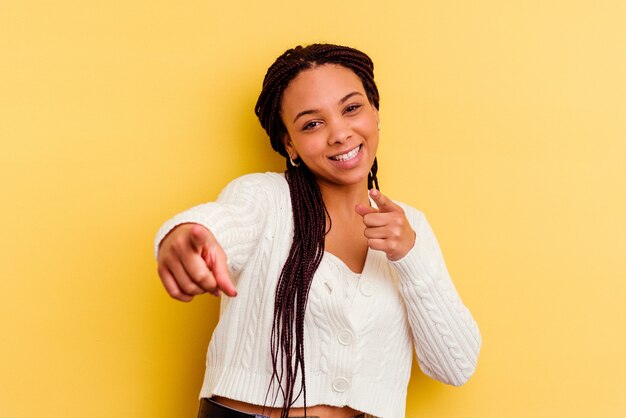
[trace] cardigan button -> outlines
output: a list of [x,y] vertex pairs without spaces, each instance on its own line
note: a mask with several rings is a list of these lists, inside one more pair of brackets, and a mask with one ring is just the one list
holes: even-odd
[[343,378],[339,377],[341,378],[336,378],[332,383],[332,388],[337,392],[345,392],[349,387],[349,383],[347,379]]
[[343,345],[346,346],[350,345],[353,341],[353,334],[347,329],[340,332],[337,337],[339,342]]
[[362,294],[367,297],[373,296],[374,292],[374,287],[372,283],[368,281],[363,281],[363,280],[359,282],[359,289]]

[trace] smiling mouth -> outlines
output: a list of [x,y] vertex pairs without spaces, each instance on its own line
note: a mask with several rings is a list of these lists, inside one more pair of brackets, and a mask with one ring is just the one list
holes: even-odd
[[337,161],[347,161],[352,159],[356,157],[362,146],[362,144],[361,144],[350,151],[346,153],[330,157],[330,159]]

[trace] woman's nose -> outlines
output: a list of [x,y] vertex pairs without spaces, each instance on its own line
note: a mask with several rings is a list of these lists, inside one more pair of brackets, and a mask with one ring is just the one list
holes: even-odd
[[338,143],[342,143],[346,142],[351,135],[351,128],[348,122],[343,118],[339,118],[330,122],[330,126],[329,135],[329,144]]

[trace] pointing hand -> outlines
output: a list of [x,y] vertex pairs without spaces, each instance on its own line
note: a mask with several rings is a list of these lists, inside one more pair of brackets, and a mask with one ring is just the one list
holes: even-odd
[[416,235],[414,231],[411,227],[405,215],[404,210],[390,199],[375,189],[370,189],[369,194],[377,205],[378,209],[358,204],[355,209],[358,214],[362,216],[365,227],[364,234],[368,240],[368,246],[373,249],[383,251],[386,253],[388,259],[394,261],[398,260],[405,256],[411,249],[415,243]]
[[189,223],[177,226],[162,240],[158,254],[158,272],[165,289],[172,298],[186,302],[191,301],[194,296],[204,293],[210,293],[218,297],[220,291],[229,296],[233,297],[237,295],[237,291],[231,280],[227,265],[226,254],[212,233],[202,225]]

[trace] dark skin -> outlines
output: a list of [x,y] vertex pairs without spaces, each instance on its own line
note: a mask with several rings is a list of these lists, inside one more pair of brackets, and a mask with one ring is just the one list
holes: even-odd
[[364,234],[365,226],[363,222],[363,217],[356,212],[355,208],[358,204],[369,207],[369,201],[363,202],[364,198],[360,197],[351,202],[347,199],[343,199],[336,201],[329,199],[325,199],[325,203],[330,216],[330,220],[327,216],[327,229],[332,225],[325,238],[325,251],[331,253],[344,262],[347,267],[355,273],[360,274],[364,266],[368,249],[367,239]]
[[[334,64],[325,64],[303,71],[293,79],[283,93],[281,115],[287,133],[283,141],[290,158],[304,163],[316,177],[325,205],[332,220],[332,227],[325,240],[325,249],[340,258],[352,271],[361,272],[364,265],[368,247],[385,252],[390,260],[399,260],[413,247],[415,235],[401,208],[375,189],[368,197],[367,178],[375,158],[379,139],[379,112],[368,99],[361,80],[350,69]],[[379,209],[370,207],[370,195]]]

